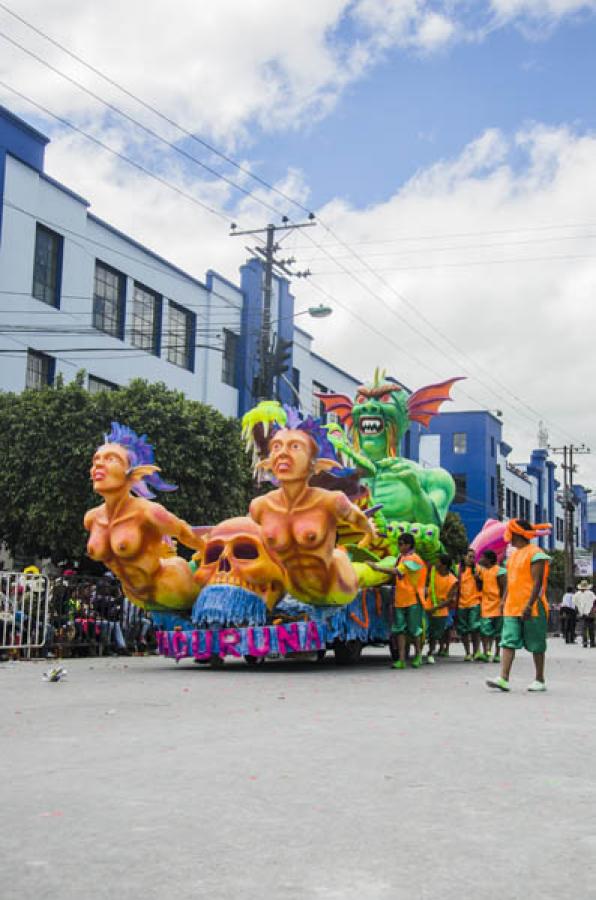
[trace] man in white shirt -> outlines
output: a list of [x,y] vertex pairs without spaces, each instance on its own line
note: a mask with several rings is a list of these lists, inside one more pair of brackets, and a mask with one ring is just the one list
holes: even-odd
[[574,595],[573,599],[582,623],[582,632],[583,646],[588,648],[588,637],[590,647],[596,647],[595,637],[593,608],[596,600],[596,596],[592,590],[591,585],[586,579],[579,582],[577,591]]
[[566,644],[567,643],[575,643],[575,632],[576,628],[577,612],[574,601],[574,592],[573,587],[567,587],[565,594],[563,596],[560,609],[561,625]]

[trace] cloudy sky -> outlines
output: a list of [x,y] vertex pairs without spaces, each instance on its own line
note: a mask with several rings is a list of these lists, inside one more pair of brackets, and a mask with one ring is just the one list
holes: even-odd
[[[323,301],[336,309],[331,319],[307,322],[319,352],[363,379],[379,364],[413,388],[460,373],[468,377],[456,390],[456,407],[501,409],[506,437],[520,462],[535,444],[539,420],[544,421],[553,445],[586,442],[595,455],[581,457],[578,480],[596,486],[595,366],[596,220],[596,0],[308,0],[299,4],[274,0],[127,0],[6,0],[0,0],[0,102],[51,136],[46,171],[89,199],[94,212],[199,277],[211,267],[236,280],[245,245],[227,237],[229,222],[252,228],[287,215],[295,223],[314,210],[319,225],[289,237],[286,245],[313,277],[293,283],[299,309]],[[82,131],[162,178],[156,181],[90,139]],[[54,117],[76,124],[76,132]]]

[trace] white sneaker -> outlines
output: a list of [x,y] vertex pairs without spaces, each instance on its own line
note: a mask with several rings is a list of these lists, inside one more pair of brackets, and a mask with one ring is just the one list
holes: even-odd
[[426,658],[426,660],[427,664],[434,665],[435,663],[435,659],[433,655],[428,654]]
[[535,680],[528,686],[527,690],[531,692],[543,692],[547,690],[546,683]]

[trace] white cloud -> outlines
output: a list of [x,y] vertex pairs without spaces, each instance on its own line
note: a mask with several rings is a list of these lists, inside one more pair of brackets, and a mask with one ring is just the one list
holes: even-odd
[[[121,84],[184,123],[187,128],[235,144],[241,136],[250,137],[250,129],[294,128],[330,112],[345,86],[362,75],[388,46],[408,43],[431,51],[450,36],[450,26],[444,16],[427,11],[427,0],[402,0],[392,3],[364,0],[354,6],[349,0],[319,0],[315,3],[290,4],[267,0],[179,0],[165,12],[161,0],[122,3],[117,0],[104,0],[100,7],[89,0],[63,0],[50,6],[37,0],[21,0],[19,14]],[[64,114],[86,113],[91,101],[82,91],[43,68],[20,50],[0,39],[0,76],[26,94]],[[0,29],[66,73],[114,99],[120,105],[139,112],[135,104],[1,10]]]
[[456,30],[454,23],[449,19],[443,15],[432,12],[423,17],[420,23],[417,34],[417,42],[420,47],[428,51],[432,51],[446,44],[454,37]]
[[520,16],[527,16],[534,19],[549,20],[557,20],[576,13],[596,10],[596,3],[592,0],[490,0],[491,7],[501,18],[510,20]]
[[[420,171],[388,201],[360,210],[336,199],[321,216],[381,274],[385,284],[362,271],[360,285],[340,274],[325,274],[295,285],[301,307],[322,300],[317,283],[360,314],[380,332],[375,338],[339,308],[330,321],[309,323],[322,353],[365,378],[380,363],[414,387],[468,369],[473,377],[456,391],[462,407],[477,404],[506,410],[506,432],[520,454],[534,444],[538,419],[492,380],[493,375],[567,433],[552,433],[559,443],[571,434],[596,446],[596,435],[590,412],[596,401],[592,347],[596,318],[591,301],[596,277],[593,228],[567,226],[592,222],[596,199],[596,136],[531,124],[511,137],[489,128],[454,157]],[[19,13],[198,134],[246,153],[253,132],[303,127],[332,110],[344,90],[393,49],[428,54],[468,37],[464,4],[403,0],[320,0],[316,3],[286,4],[271,0],[179,0],[167,10],[156,0],[129,3],[20,0]],[[76,135],[59,131],[48,148],[48,172],[88,198],[94,212],[201,278],[209,266],[234,279],[245,255],[241,241],[228,240],[226,224]],[[7,49],[0,40],[0,77],[63,115],[69,115],[110,144],[131,153],[194,196],[241,219],[242,225],[263,224],[263,209],[159,149],[60,78],[49,75],[15,49]],[[594,8],[596,4],[559,0],[493,0],[482,9],[501,23],[550,22]],[[0,28],[137,115],[139,108],[0,12]],[[303,172],[288,172],[279,187],[308,203],[308,183]],[[338,269],[325,258],[309,264],[315,273]],[[321,227],[312,230],[315,241],[329,243],[331,239]],[[256,193],[269,204],[277,202],[264,187]],[[409,323],[429,335],[434,347],[410,329]],[[350,256],[342,262],[351,270],[364,268]],[[368,292],[370,285],[397,316]],[[309,263],[306,250],[299,250],[300,265]],[[15,110],[14,97],[2,94],[5,103]],[[346,254],[337,244],[329,248],[334,256]],[[244,165],[259,171],[258,162],[248,159]],[[400,303],[394,291],[402,293],[411,305]],[[31,113],[25,103],[15,111]],[[254,185],[234,172],[251,190]],[[467,361],[452,344],[465,350]]]
[[[316,334],[322,353],[332,355],[339,363],[365,377],[380,364],[414,387],[456,374],[466,374],[469,380],[455,389],[459,409],[480,406],[504,409],[506,438],[515,446],[518,459],[535,445],[540,413],[546,418],[554,443],[569,442],[570,436],[596,447],[596,426],[589,411],[596,405],[596,385],[593,378],[593,335],[596,329],[596,305],[592,302],[596,281],[596,135],[579,135],[570,130],[533,125],[511,138],[490,129],[456,156],[420,172],[386,202],[362,211],[335,201],[321,212],[321,218],[364,259],[362,264],[321,231],[316,238],[368,287],[348,279],[320,250],[309,257],[303,240],[301,254],[315,273],[313,280],[362,316],[382,334],[376,336],[341,310],[331,325],[316,322],[309,328]],[[300,289],[303,306],[321,298],[308,284]],[[585,456],[579,477],[596,476],[596,466]],[[375,268],[383,282],[364,271],[365,264]]]

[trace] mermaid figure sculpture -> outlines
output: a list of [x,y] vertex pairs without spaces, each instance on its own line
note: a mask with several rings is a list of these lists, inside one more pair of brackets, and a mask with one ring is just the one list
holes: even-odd
[[269,456],[257,463],[257,468],[272,475],[279,487],[269,493],[254,499],[250,506],[250,516],[261,527],[264,541],[269,550],[281,563],[286,572],[288,589],[296,599],[315,605],[345,605],[354,598],[358,589],[358,575],[346,552],[336,546],[338,524],[346,523],[364,536],[361,543],[366,544],[376,535],[371,521],[344,493],[310,486],[309,479],[315,474],[340,468],[323,429],[311,416],[301,419],[295,411],[270,402],[247,413],[243,420],[245,435],[251,442],[255,426],[272,426],[271,438],[265,443]]
[[105,500],[101,505],[88,511],[84,518],[84,526],[90,533],[87,550],[90,557],[103,563],[120,579],[126,596],[135,604],[145,609],[168,611],[185,611],[191,608],[198,591],[191,569],[184,559],[172,553],[171,539],[175,539],[191,549],[201,549],[203,542],[198,531],[150,499],[155,496],[151,490],[172,491],[177,488],[159,478],[159,469],[154,463],[153,449],[144,436],[140,437],[132,430],[113,421],[111,433],[105,436],[105,443],[96,450],[90,472],[94,490]]

